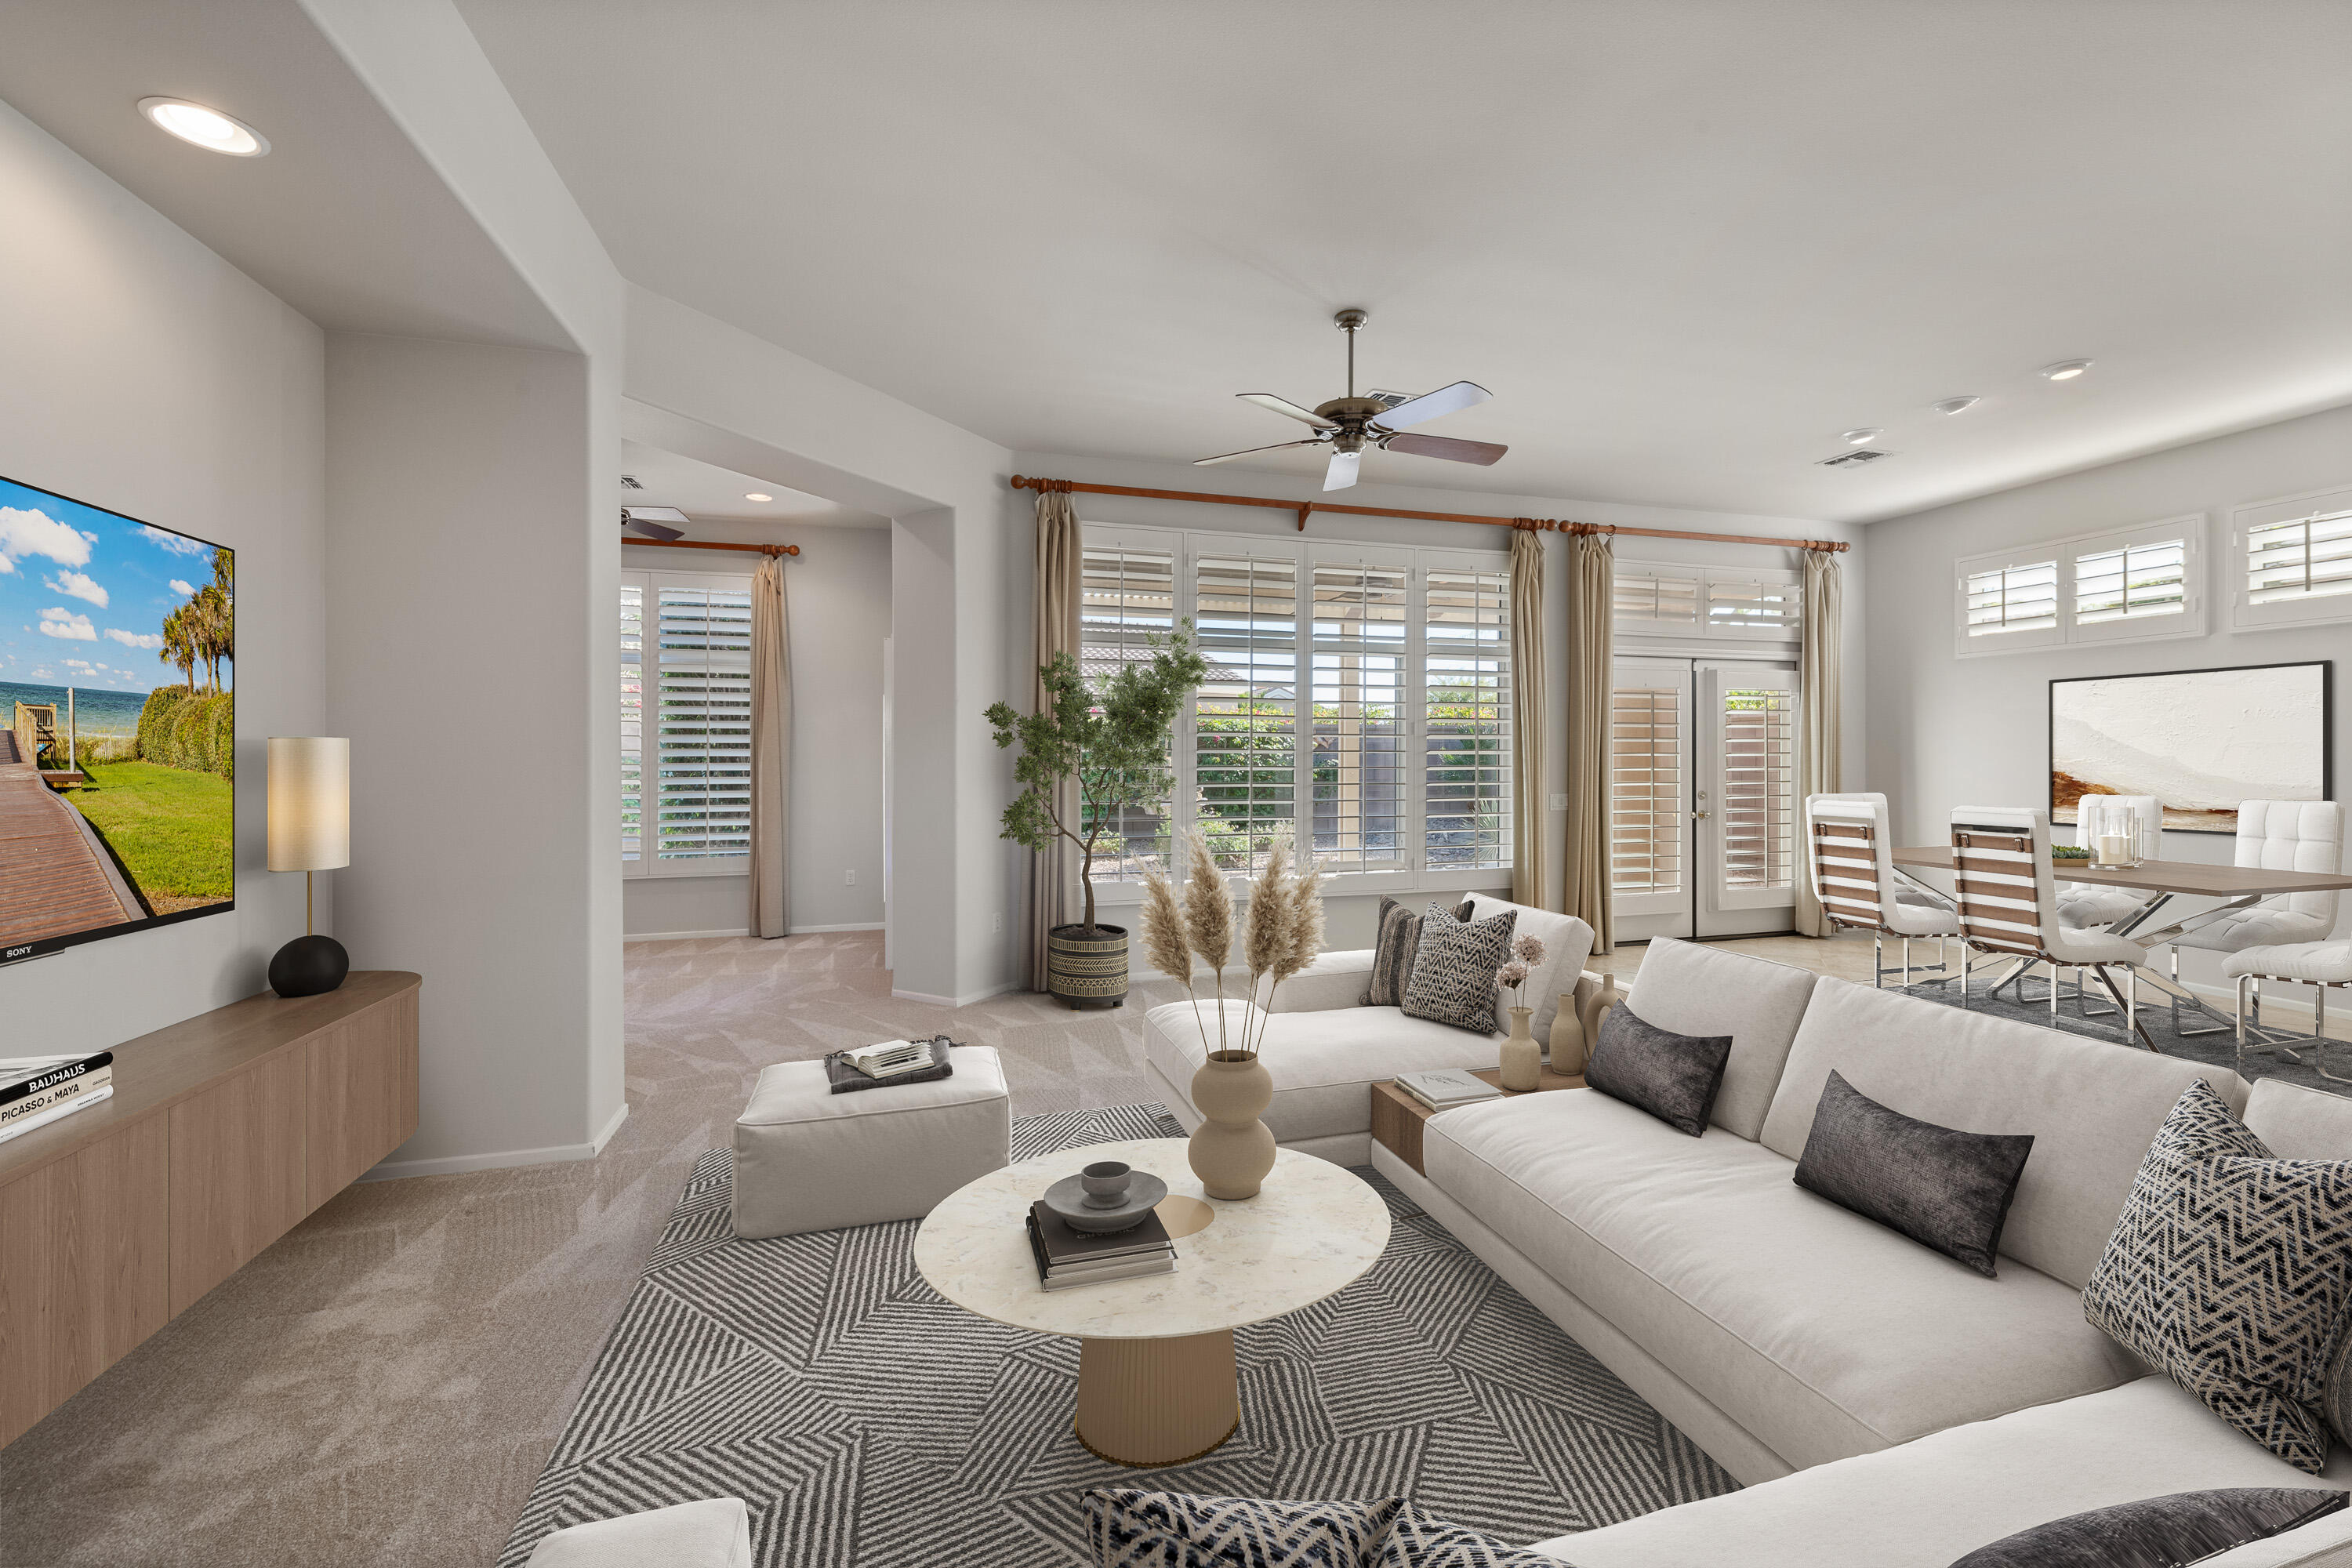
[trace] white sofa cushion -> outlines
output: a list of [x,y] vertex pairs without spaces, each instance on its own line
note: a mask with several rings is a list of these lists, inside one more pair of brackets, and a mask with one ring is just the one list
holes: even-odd
[[[1358,1007],[1272,1016],[1265,1019],[1260,1058],[1274,1084],[1272,1101],[1261,1118],[1279,1143],[1369,1131],[1370,1124],[1370,1084],[1405,1073],[1450,1068],[1494,1068],[1502,1041],[1433,1022],[1407,1017],[1396,1007]],[[1205,999],[1198,1005],[1187,1000],[1153,1008],[1145,1016],[1145,1054],[1168,1083],[1188,1096],[1192,1078],[1218,1041],[1216,1002]],[[1224,1004],[1228,1038],[1238,1044],[1246,1004],[1228,999]]]
[[2033,1134],[2036,1139],[2002,1232],[2000,1252],[2079,1289],[2089,1279],[2156,1132],[2190,1083],[2206,1079],[2234,1111],[2243,1110],[2247,1085],[2233,1073],[2198,1062],[2090,1039],[1824,977],[1818,981],[1762,1131],[1765,1146],[1793,1160],[1801,1154],[1829,1070],[1836,1069],[1864,1094],[1908,1116],[1969,1132]]
[[[1588,923],[1575,916],[1513,903],[1486,895],[1471,896],[1473,921],[1488,919],[1506,910],[1517,913],[1513,939],[1532,934],[1543,942],[1547,952],[1542,962],[1533,967],[1522,993],[1527,1005],[1534,1009],[1529,1026],[1538,1042],[1547,1042],[1561,990],[1571,991],[1591,952],[1593,934]],[[1498,998],[1498,1027],[1508,1030],[1512,993],[1507,988]]]
[[1639,1018],[1678,1034],[1699,1037],[1732,1036],[1734,1044],[1710,1118],[1713,1123],[1751,1141],[1758,1137],[1817,977],[1811,972],[1744,954],[1676,940],[1662,939],[1650,942],[1625,1003]]
[[[1741,1568],[1944,1568],[1969,1552],[2050,1520],[2139,1499],[2226,1487],[2346,1487],[2352,1479],[2352,1457],[2340,1447],[2319,1482],[2277,1459],[2212,1416],[2194,1397],[2161,1378],[2145,1378],[2116,1388],[1946,1430],[1904,1445],[1594,1531],[1537,1542],[1534,1549],[1589,1568],[1677,1568],[1737,1563]],[[2271,1568],[2343,1562],[2352,1552],[2352,1514],[2336,1514],[2268,1542],[2254,1543],[2208,1560],[2205,1568]]]
[[2246,1100],[2242,1118],[2247,1129],[2262,1140],[2277,1159],[2352,1160],[2352,1098],[2265,1077],[2254,1082]]
[[2077,1290],[2013,1261],[1992,1280],[1792,1184],[1793,1162],[1718,1129],[1696,1141],[1604,1095],[1572,1089],[1458,1109],[1432,1118],[1423,1134],[1428,1177],[1790,1464],[1801,1468],[1887,1447],[1948,1426],[2111,1386],[2145,1374],[2144,1367],[2084,1321]]

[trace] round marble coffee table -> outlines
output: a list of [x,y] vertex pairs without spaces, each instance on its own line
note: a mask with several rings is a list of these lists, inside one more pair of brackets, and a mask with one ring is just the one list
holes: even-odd
[[[1257,1197],[1236,1201],[1209,1200],[1187,1163],[1185,1140],[1160,1139],[1076,1147],[1013,1164],[971,1183],[937,1205],[920,1226],[913,1251],[920,1273],[942,1295],[981,1316],[1018,1328],[1082,1340],[1075,1427],[1081,1441],[1098,1457],[1139,1468],[1179,1464],[1213,1451],[1237,1430],[1240,1416],[1233,1330],[1307,1307],[1355,1281],[1381,1255],[1391,1232],[1387,1207],[1371,1187],[1348,1170],[1310,1155],[1282,1149]],[[1052,1292],[1041,1290],[1024,1222],[1030,1206],[1054,1181],[1106,1159],[1124,1161],[1167,1181],[1170,1195],[1158,1208],[1179,1252],[1176,1271]]]

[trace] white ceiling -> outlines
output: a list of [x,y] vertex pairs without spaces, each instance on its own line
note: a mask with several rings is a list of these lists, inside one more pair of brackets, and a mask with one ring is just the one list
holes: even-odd
[[[676,507],[695,520],[803,526],[887,528],[888,519],[625,438],[622,443],[622,473],[639,479],[643,490],[620,489],[619,504]],[[764,504],[746,499],[752,493],[769,494],[773,499]],[[734,540],[740,531],[729,531],[727,537]]]
[[[1296,428],[1232,395],[1269,390],[1311,405],[1342,390],[1336,307],[1368,307],[1362,381],[1410,392],[1473,377],[1496,399],[1426,429],[1513,446],[1493,469],[1373,453],[1366,479],[1853,520],[1879,517],[2352,399],[2352,6],[2336,0],[1644,0],[1579,5],[1554,0],[1192,0],[1173,5],[951,0],[647,6],[639,0],[457,0],[462,10],[625,274],[1017,450],[1181,459],[1287,438]],[[1857,425],[1885,426],[1894,459],[1852,474],[1809,467]],[[2055,386],[2036,367],[2074,355],[2099,362],[2081,381]],[[1927,405],[1961,393],[1985,402],[1949,419]],[[1255,459],[1270,471],[1311,472],[1315,458]]]
[[[156,5],[151,0],[7,0],[0,39],[0,98],[312,321],[331,329],[572,348],[572,341],[406,134],[292,0],[207,0],[202,5]],[[216,108],[257,127],[273,145],[264,158],[228,158],[174,141],[138,114],[138,100],[152,95],[182,97]]]

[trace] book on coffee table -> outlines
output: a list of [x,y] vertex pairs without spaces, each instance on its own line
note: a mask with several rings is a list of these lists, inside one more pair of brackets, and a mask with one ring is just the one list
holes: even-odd
[[1399,1089],[1435,1110],[1501,1098],[1503,1090],[1475,1077],[1470,1070],[1458,1068],[1402,1074],[1395,1080]]
[[1149,1215],[1138,1226],[1114,1234],[1093,1234],[1076,1231],[1042,1202],[1034,1203],[1025,1223],[1042,1288],[1050,1290],[1174,1270],[1176,1253],[1165,1227],[1156,1214]]

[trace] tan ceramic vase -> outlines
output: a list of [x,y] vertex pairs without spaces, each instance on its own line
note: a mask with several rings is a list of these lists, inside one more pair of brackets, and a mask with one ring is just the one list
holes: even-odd
[[1270,1076],[1255,1056],[1236,1051],[1213,1052],[1192,1079],[1191,1095],[1194,1108],[1206,1119],[1191,1136],[1187,1160],[1209,1197],[1225,1200],[1247,1199],[1257,1194],[1277,1155],[1275,1138],[1259,1118],[1271,1100],[1273,1088]]
[[1624,999],[1617,988],[1612,972],[1604,972],[1597,976],[1588,971],[1580,974],[1576,992],[1577,1004],[1588,1060],[1591,1049],[1596,1045],[1602,1022],[1609,1008]]
[[1588,1044],[1581,1024],[1577,993],[1561,993],[1549,1035],[1549,1064],[1553,1072],[1566,1076],[1578,1076],[1583,1071],[1588,1053]]
[[1543,1054],[1529,1027],[1534,1010],[1524,1006],[1509,1007],[1510,1029],[1501,1047],[1499,1064],[1502,1089],[1523,1093],[1536,1089],[1539,1086]]

